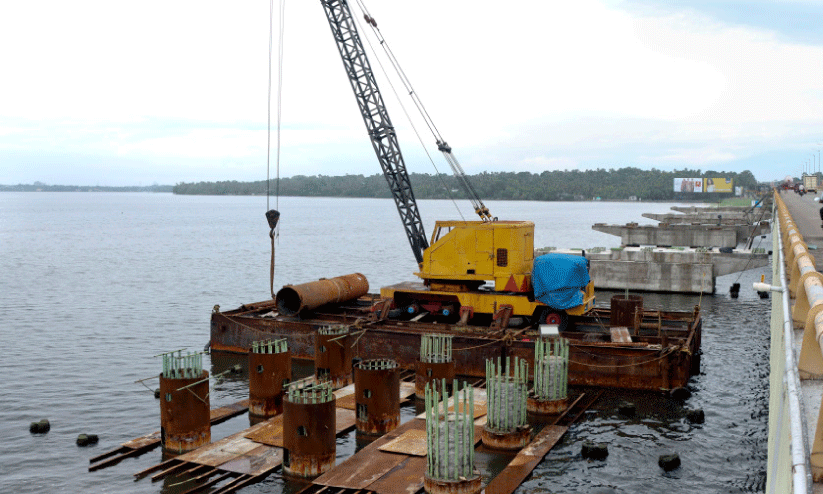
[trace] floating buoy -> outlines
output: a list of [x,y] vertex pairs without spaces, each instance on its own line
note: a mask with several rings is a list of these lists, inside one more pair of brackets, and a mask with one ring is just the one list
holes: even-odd
[[634,403],[628,402],[623,402],[618,405],[618,411],[620,415],[627,417],[631,417],[635,416],[636,411],[636,407]]
[[674,399],[682,401],[687,399],[691,396],[691,392],[687,388],[681,387],[676,387],[670,391],[670,396]]
[[705,420],[705,415],[703,410],[699,408],[695,409],[688,409],[686,412],[686,417],[689,422],[697,424],[702,424]]
[[30,433],[47,433],[50,429],[50,424],[47,419],[43,419],[38,422],[31,422],[30,427]]
[[672,454],[664,455],[660,455],[658,462],[659,466],[666,472],[673,470],[677,468],[681,465],[681,461],[679,456],[676,452]]
[[94,444],[98,443],[99,439],[97,435],[93,434],[79,434],[75,443],[79,446],[85,446]]
[[731,298],[738,298],[740,290],[740,283],[733,283],[730,289],[730,294]]
[[605,459],[608,455],[608,449],[606,443],[597,443],[588,440],[583,443],[581,450],[581,455],[586,459],[591,459],[600,460]]
[[154,395],[155,399],[159,399],[160,397],[160,388],[156,388],[154,392]]

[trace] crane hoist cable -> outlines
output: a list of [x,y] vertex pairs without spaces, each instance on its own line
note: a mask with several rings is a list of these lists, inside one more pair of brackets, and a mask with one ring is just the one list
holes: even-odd
[[270,284],[270,292],[275,299],[274,285],[275,263],[275,240],[279,238],[279,216],[280,155],[281,145],[280,137],[282,108],[282,81],[284,26],[285,0],[280,0],[279,6],[278,75],[277,102],[277,151],[276,166],[277,172],[276,177],[276,209],[269,209],[270,189],[271,117],[272,60],[273,34],[274,0],[270,0],[268,63],[267,121],[267,166],[266,189],[266,216],[270,229],[269,235],[271,239]]
[[466,194],[476,212],[483,221],[491,221],[497,219],[492,217],[488,209],[483,203],[478,194],[472,185],[459,162],[452,152],[451,148],[440,133],[412,85],[379,29],[376,20],[371,16],[362,0],[356,0],[358,5],[364,13],[364,18],[383,48],[389,60],[436,141],[438,148],[443,154],[450,166],[454,175]]
[[[429,161],[435,169],[436,175],[449,198],[453,203],[458,214],[464,222],[465,220],[463,214],[456,202],[450,186],[443,180],[443,175],[438,168],[427,148],[420,133],[411,118],[408,111],[400,98],[395,86],[388,74],[382,62],[368,37],[363,37],[367,44],[377,63],[385,77],[388,84],[396,98],[398,103],[410,125],[412,130],[420,143],[423,151],[426,155]],[[362,32],[362,28],[358,19],[354,18],[355,22],[359,25]]]

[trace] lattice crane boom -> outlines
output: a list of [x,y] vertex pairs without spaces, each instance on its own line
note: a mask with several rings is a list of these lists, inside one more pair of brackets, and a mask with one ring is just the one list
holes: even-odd
[[320,0],[325,12],[336,44],[375,152],[394,199],[412,249],[418,264],[423,263],[423,253],[428,246],[422,222],[395,131],[388,114],[349,7],[346,0]]

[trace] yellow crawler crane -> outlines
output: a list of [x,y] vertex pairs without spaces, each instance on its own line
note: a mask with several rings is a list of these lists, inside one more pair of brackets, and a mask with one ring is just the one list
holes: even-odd
[[[540,323],[561,324],[565,318],[564,314],[582,315],[594,305],[594,289],[591,281],[585,286],[582,304],[566,310],[556,310],[534,299],[532,281],[534,258],[534,223],[525,221],[437,221],[430,245],[424,252],[420,272],[415,273],[424,282],[407,282],[381,288],[381,298],[393,298],[396,305],[409,317],[424,315],[465,323],[475,315],[492,316],[495,321],[512,318],[523,318],[523,323]],[[493,286],[486,286],[486,282],[493,282]]]

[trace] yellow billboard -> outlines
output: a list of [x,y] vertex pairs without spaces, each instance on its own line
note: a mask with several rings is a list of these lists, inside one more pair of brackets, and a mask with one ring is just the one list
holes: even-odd
[[703,190],[708,193],[714,192],[723,193],[730,193],[734,192],[733,179],[729,178],[717,177],[703,179],[705,181],[704,185]]

